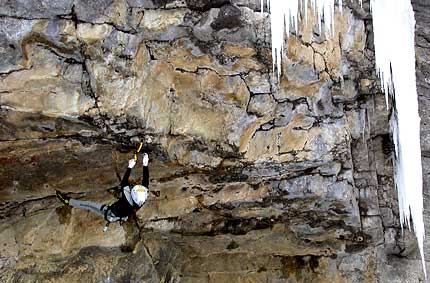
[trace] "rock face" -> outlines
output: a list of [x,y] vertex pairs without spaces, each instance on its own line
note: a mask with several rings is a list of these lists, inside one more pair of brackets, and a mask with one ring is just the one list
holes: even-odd
[[[269,17],[260,13],[259,1],[153,0],[104,0],[12,1],[0,0],[0,282],[421,282],[423,275],[413,234],[400,228],[392,164],[393,147],[389,132],[389,113],[375,76],[372,31],[368,4],[351,4],[335,17],[335,36],[329,38],[319,31],[314,16],[288,39],[280,81],[272,74]],[[135,140],[143,140],[150,155],[151,190],[155,192],[134,219],[121,225],[113,223],[107,233],[101,232],[105,221],[88,212],[61,206],[54,196],[55,188],[69,193],[71,197],[108,203],[115,199],[105,189],[116,186],[135,145]],[[430,142],[429,49],[430,20],[427,3],[414,3],[417,15],[417,72],[421,106],[425,204],[425,220],[429,223]],[[139,180],[140,162],[132,177]]]

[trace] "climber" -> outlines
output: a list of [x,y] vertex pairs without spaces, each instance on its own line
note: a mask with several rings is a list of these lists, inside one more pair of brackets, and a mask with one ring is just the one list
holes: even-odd
[[119,187],[120,189],[120,193],[118,201],[110,205],[102,204],[90,201],[84,201],[72,199],[59,191],[55,191],[58,198],[64,205],[91,211],[105,218],[107,223],[103,230],[103,231],[107,231],[108,225],[112,222],[120,221],[120,224],[131,216],[139,209],[143,206],[148,196],[149,180],[149,170],[148,166],[149,160],[148,153],[143,153],[143,176],[141,185],[136,185],[130,190],[129,177],[132,169],[136,163],[137,157],[130,159],[128,167],[122,179]]

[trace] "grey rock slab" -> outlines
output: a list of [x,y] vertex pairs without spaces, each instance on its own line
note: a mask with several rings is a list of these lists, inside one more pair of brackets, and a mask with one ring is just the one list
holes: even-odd
[[23,68],[24,62],[23,63],[24,57],[23,52],[20,42],[21,44],[22,39],[30,33],[34,25],[38,21],[24,20],[13,19],[5,18],[0,18],[0,73],[7,73],[18,70]]
[[5,16],[11,17],[32,19],[49,18],[55,18],[59,16],[62,16],[71,14],[74,0],[0,0],[0,15]]
[[241,17],[242,13],[240,9],[237,7],[233,5],[225,5],[220,8],[219,12],[212,23],[211,22],[211,27],[216,31],[218,31],[222,29],[231,29],[242,26],[242,22]]
[[294,107],[293,103],[287,102],[282,102],[284,103],[279,103],[276,105],[275,112],[275,126],[279,127],[280,126],[286,126],[291,120],[294,115],[293,108]]
[[338,175],[340,171],[342,166],[341,164],[337,162],[333,162],[322,166],[318,168],[320,174],[324,176],[334,176]]
[[195,10],[207,10],[211,8],[218,8],[224,6],[222,5],[229,4],[230,2],[230,0],[185,0],[186,3],[188,8]]
[[320,89],[314,100],[312,105],[314,113],[319,116],[327,116],[331,115],[334,111],[334,107],[332,99],[331,90],[331,83],[325,83]]
[[270,94],[261,94],[259,95],[255,95],[251,97],[248,107],[248,112],[250,113],[254,113],[260,116],[268,115],[272,113],[274,111],[276,103],[275,102],[273,98]]
[[263,73],[252,71],[250,72],[244,76],[245,81],[251,93],[259,94],[264,93],[270,93],[271,91],[271,87],[268,73]]
[[214,39],[213,34],[214,31],[212,27],[212,24],[217,16],[219,12],[219,9],[211,9],[210,11],[206,12],[200,20],[193,28],[193,35],[197,38],[202,41],[209,41]]

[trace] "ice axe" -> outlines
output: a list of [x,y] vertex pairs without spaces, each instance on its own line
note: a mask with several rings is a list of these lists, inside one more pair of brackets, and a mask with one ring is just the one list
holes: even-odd
[[142,148],[143,144],[143,142],[140,142],[140,143],[135,152],[134,153],[134,157],[133,157],[136,162],[138,158],[137,157],[137,156],[140,152]]

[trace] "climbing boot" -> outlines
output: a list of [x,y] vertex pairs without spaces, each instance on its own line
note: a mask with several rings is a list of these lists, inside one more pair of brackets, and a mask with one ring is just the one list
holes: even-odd
[[61,201],[64,205],[69,206],[70,198],[71,197],[69,197],[57,190],[56,193],[57,198]]

